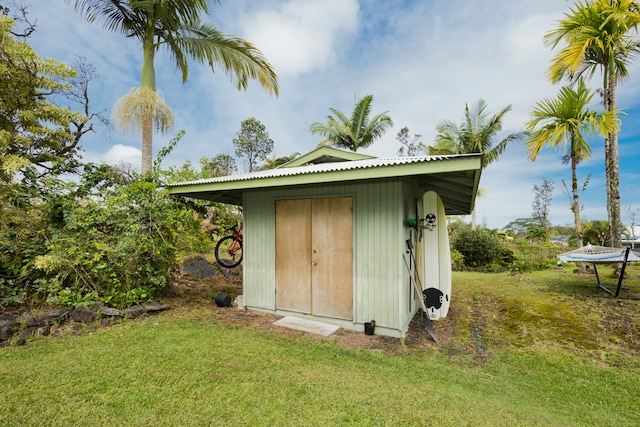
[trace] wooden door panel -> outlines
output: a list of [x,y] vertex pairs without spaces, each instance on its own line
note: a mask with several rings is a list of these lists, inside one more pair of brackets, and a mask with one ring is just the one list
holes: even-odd
[[353,297],[352,278],[353,274],[352,213],[352,198],[312,199],[311,211],[312,249],[311,257],[312,271],[312,314],[352,320],[353,314]]
[[311,202],[309,198],[300,200],[276,200],[276,308],[306,313],[311,313]]

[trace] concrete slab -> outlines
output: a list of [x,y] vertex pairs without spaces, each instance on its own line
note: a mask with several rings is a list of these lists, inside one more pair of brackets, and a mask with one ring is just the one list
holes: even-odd
[[336,332],[341,327],[320,322],[289,316],[287,316],[273,323],[276,325],[293,329],[325,336],[329,336]]

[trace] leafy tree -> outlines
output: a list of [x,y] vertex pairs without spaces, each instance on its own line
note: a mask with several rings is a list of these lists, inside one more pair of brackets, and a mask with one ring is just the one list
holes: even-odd
[[142,47],[143,59],[140,87],[131,91],[116,104],[115,118],[118,125],[125,130],[142,130],[142,173],[150,171],[152,164],[152,134],[154,129],[166,133],[173,127],[173,116],[157,93],[154,64],[155,54],[162,46],[168,50],[182,74],[183,83],[188,79],[188,58],[210,66],[212,70],[219,66],[236,78],[238,89],[247,89],[249,79],[256,79],[268,91],[277,95],[279,90],[276,74],[261,52],[250,43],[239,38],[227,36],[210,24],[201,22],[201,15],[209,12],[209,0],[67,0],[66,3],[73,3],[76,10],[91,23],[102,18],[106,29],[123,33],[127,37],[138,39]]
[[327,123],[316,122],[310,125],[310,134],[323,136],[325,139],[320,142],[319,145],[329,145],[350,150],[355,152],[361,148],[365,148],[369,146],[384,134],[387,130],[393,126],[393,122],[386,112],[375,115],[373,118],[369,118],[373,96],[367,95],[357,102],[350,118],[340,111],[330,107],[330,111],[334,114],[327,117]]
[[[616,91],[619,82],[628,76],[628,66],[640,50],[636,35],[640,19],[640,10],[637,0],[586,0],[575,5],[557,27],[545,36],[546,43],[554,48],[563,42],[563,47],[553,59],[549,72],[551,80],[555,83],[566,77],[573,83],[583,76],[591,77],[599,70],[603,74],[604,114],[616,111]],[[611,233],[610,239],[613,246],[621,247],[621,228],[619,178],[618,139],[618,128],[610,130],[605,137],[605,165],[607,188],[607,207]]]
[[533,218],[537,223],[539,228],[545,230],[546,240],[548,240],[550,228],[549,209],[552,199],[552,194],[554,187],[553,182],[545,178],[544,177],[542,185],[534,184],[533,189],[535,197],[532,205],[533,209]]
[[249,172],[256,170],[259,161],[264,161],[273,150],[274,142],[269,136],[265,126],[258,120],[253,117],[251,117],[241,122],[241,129],[236,134],[236,138],[233,139],[236,155],[247,159]]
[[202,173],[200,170],[196,170],[190,160],[186,160],[182,165],[178,166],[170,166],[165,169],[162,169],[161,173],[164,180],[168,183],[173,183],[193,181],[198,180],[204,178]]
[[397,133],[396,140],[401,143],[401,147],[398,151],[398,156],[416,156],[420,154],[423,150],[424,146],[420,140],[423,136],[419,134],[414,134],[412,139],[411,137],[410,139],[408,127],[404,127]]
[[567,152],[571,163],[572,189],[573,198],[571,205],[574,216],[575,225],[580,241],[582,234],[577,173],[577,166],[582,160],[591,156],[591,148],[584,135],[592,135],[596,131],[601,134],[605,134],[615,131],[619,125],[615,111],[607,111],[603,115],[586,108],[595,94],[586,87],[584,81],[579,79],[576,90],[566,86],[561,89],[558,97],[537,102],[527,126],[531,132],[526,144],[529,151],[529,158],[534,162],[539,152],[544,146],[559,147]]
[[505,231],[513,234],[518,237],[526,237],[528,234],[528,230],[536,226],[536,220],[533,218],[519,218],[510,222],[503,227]]
[[[438,124],[435,145],[427,147],[429,155],[445,155],[479,153],[483,154],[482,163],[483,168],[497,160],[510,142],[521,139],[527,134],[523,132],[511,133],[505,136],[497,145],[494,140],[502,130],[502,121],[505,114],[511,110],[511,106],[504,107],[498,114],[492,115],[487,111],[487,103],[481,99],[470,109],[468,104],[465,105],[465,115],[459,126],[451,121],[446,120]],[[472,228],[475,228],[475,208],[472,214]]]
[[231,156],[227,154],[218,154],[210,158],[202,157],[199,159],[200,169],[196,169],[188,159],[180,166],[170,166],[160,171],[165,180],[170,183],[193,181],[197,180],[229,175],[235,173],[237,169],[235,159]]
[[53,96],[67,93],[72,87],[72,78],[78,74],[72,68],[55,60],[39,57],[27,43],[18,39],[10,34],[15,22],[10,18],[0,14],[0,181],[10,182],[16,173],[30,166],[37,166],[42,174],[52,174],[61,172],[73,166],[77,156],[76,145],[83,133],[82,128],[88,121],[87,115],[61,107],[51,102]]
[[199,160],[202,172],[203,178],[209,178],[232,175],[237,172],[236,160],[230,154],[218,154],[210,158],[202,157]]

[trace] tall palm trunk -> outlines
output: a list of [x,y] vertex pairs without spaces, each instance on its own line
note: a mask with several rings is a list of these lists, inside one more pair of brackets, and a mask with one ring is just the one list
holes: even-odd
[[[145,113],[142,124],[142,158],[141,173],[143,174],[152,170],[153,160],[153,152],[152,148],[153,136],[153,106],[150,108],[145,108]],[[154,48],[152,43],[145,43],[143,55],[144,57],[141,75],[141,88],[148,88],[154,92],[156,91],[154,61]]]
[[583,247],[583,232],[581,224],[580,212],[579,195],[578,191],[577,168],[577,156],[572,151],[571,160],[572,182],[572,196],[573,194],[572,208],[576,230],[578,237],[578,241],[579,247]]
[[[621,247],[621,228],[620,205],[619,172],[618,136],[617,132],[608,134],[605,139],[605,162],[607,197],[607,207],[608,217],[610,224],[610,238],[611,246],[616,248]],[[610,72],[607,77],[604,92],[604,111],[614,111],[616,107],[616,88],[617,82],[615,74]]]
[[[578,243],[579,247],[583,247],[583,235],[584,235],[581,224],[580,213],[579,195],[578,191],[577,168],[578,159],[576,155],[573,151],[573,146],[572,148],[571,159],[572,181],[572,194],[573,192],[572,210],[574,214],[574,219],[576,230],[578,237]],[[580,273],[586,273],[587,263],[582,262],[577,264]]]

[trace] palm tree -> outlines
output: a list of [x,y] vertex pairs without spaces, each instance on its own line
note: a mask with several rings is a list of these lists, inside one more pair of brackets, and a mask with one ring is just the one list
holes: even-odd
[[[598,69],[603,75],[604,112],[616,111],[616,89],[619,81],[628,77],[628,66],[634,55],[640,51],[637,39],[634,35],[640,22],[640,12],[638,2],[634,0],[587,0],[576,4],[559,24],[557,28],[545,35],[545,42],[554,48],[563,41],[565,45],[553,59],[549,72],[551,80],[555,83],[566,77],[573,83],[583,76],[592,77]],[[605,164],[607,187],[607,207],[611,233],[611,244],[616,247],[621,247],[621,231],[618,144],[618,129],[605,135]]]
[[320,135],[326,138],[318,144],[320,145],[332,145],[336,147],[345,148],[355,152],[361,148],[366,148],[383,135],[389,128],[393,126],[393,122],[386,112],[378,114],[369,120],[373,95],[367,95],[356,103],[351,118],[349,118],[339,110],[332,108],[329,110],[334,114],[328,116],[328,120],[326,124],[318,122],[311,124],[310,131],[313,135]]
[[[438,124],[434,146],[427,146],[428,155],[444,155],[478,153],[482,153],[482,164],[483,168],[498,159],[510,142],[524,138],[526,132],[509,133],[498,144],[494,145],[494,139],[502,130],[502,121],[505,114],[511,110],[511,105],[504,108],[497,114],[491,116],[487,109],[486,101],[481,99],[470,109],[468,104],[465,105],[465,115],[460,125],[446,120]],[[472,213],[472,228],[475,229],[475,207]]]
[[494,146],[494,139],[502,130],[502,121],[505,114],[512,109],[510,105],[502,109],[498,114],[491,116],[487,110],[487,102],[481,99],[470,110],[469,105],[465,105],[465,115],[461,124],[457,125],[453,122],[445,120],[438,124],[435,145],[427,147],[429,155],[442,155],[479,153],[483,154],[482,164],[483,168],[496,161],[506,148],[509,142],[524,138],[525,132],[512,133],[503,138],[498,144]]
[[150,171],[152,163],[152,135],[154,128],[164,133],[170,129],[173,121],[172,116],[162,100],[156,93],[154,58],[157,51],[162,47],[168,50],[182,74],[183,84],[188,78],[188,58],[210,66],[215,72],[215,66],[221,66],[226,73],[236,77],[238,89],[247,89],[249,79],[257,80],[269,93],[278,94],[279,88],[275,72],[261,52],[249,42],[224,34],[211,24],[201,22],[201,15],[208,13],[210,3],[216,0],[65,0],[74,3],[75,10],[90,22],[103,19],[105,28],[111,31],[121,32],[127,37],[138,39],[142,45],[143,59],[140,88],[134,90],[118,102],[115,117],[124,130],[142,129],[142,172]]
[[265,160],[264,164],[258,170],[267,170],[276,168],[281,166],[295,159],[300,156],[300,152],[295,152],[288,156],[281,156],[279,157],[275,155]]
[[577,171],[577,166],[579,162],[591,156],[591,147],[583,135],[592,135],[596,131],[602,135],[612,132],[616,132],[619,127],[616,111],[610,111],[600,114],[587,108],[595,93],[588,89],[581,78],[575,90],[569,87],[563,87],[560,91],[558,97],[553,99],[548,98],[536,103],[531,119],[527,124],[527,129],[531,132],[526,142],[530,160],[535,161],[539,152],[544,146],[557,147],[567,151],[571,166],[572,200],[570,205],[574,216],[575,225],[579,240],[579,245],[582,246],[584,233],[581,223]]

